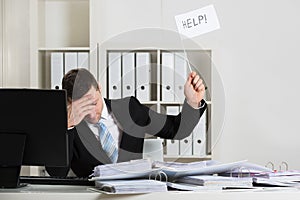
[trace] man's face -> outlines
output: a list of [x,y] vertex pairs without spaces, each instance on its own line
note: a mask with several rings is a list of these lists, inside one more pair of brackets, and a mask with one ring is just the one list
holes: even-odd
[[86,116],[85,119],[88,122],[92,124],[99,122],[103,108],[103,100],[101,94],[101,92],[93,87],[91,87],[91,88],[87,93],[86,95],[91,95],[94,99],[93,105],[96,107],[94,107],[94,111],[93,113]]

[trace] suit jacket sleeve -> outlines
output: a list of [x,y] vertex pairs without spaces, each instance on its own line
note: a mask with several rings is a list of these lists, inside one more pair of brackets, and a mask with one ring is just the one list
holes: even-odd
[[150,109],[146,106],[141,104],[136,98],[132,97],[131,100],[135,108],[131,115],[133,119],[137,119],[137,115],[141,117],[135,122],[139,124],[139,121],[145,122],[147,123],[140,123],[140,125],[145,127],[145,132],[149,134],[167,139],[182,139],[190,135],[195,126],[199,122],[200,118],[208,106],[204,100],[201,101],[201,108],[197,109],[192,108],[189,104],[185,101],[183,105],[182,110],[177,116],[160,114]]

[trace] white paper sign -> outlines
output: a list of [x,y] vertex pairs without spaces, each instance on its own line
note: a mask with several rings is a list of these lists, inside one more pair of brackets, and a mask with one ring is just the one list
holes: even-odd
[[175,18],[178,30],[179,33],[186,36],[186,37],[190,38],[206,33],[216,30],[220,28],[220,26],[216,12],[213,5],[210,5],[199,9],[175,16]]

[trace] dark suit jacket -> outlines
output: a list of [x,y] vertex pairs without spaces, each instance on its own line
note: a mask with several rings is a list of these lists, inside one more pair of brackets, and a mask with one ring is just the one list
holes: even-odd
[[[139,102],[135,97],[122,98],[124,99],[110,100],[105,99],[106,104],[109,111],[114,117],[122,133],[120,143],[118,162],[127,161],[134,159],[138,159],[142,158],[144,138],[146,133],[155,136],[167,139],[182,139],[189,136],[205,110],[207,106],[204,100],[202,100],[201,105],[205,105],[200,109],[194,109],[184,102],[181,113],[176,116],[165,115],[155,112]],[[85,121],[83,121],[74,128],[68,131],[69,137],[69,147],[71,168],[76,175],[80,177],[85,177],[90,175],[95,166],[102,164],[112,163],[103,150],[100,143],[89,128]],[[48,171],[56,172],[59,170],[49,170]],[[65,171],[69,171],[66,168]]]

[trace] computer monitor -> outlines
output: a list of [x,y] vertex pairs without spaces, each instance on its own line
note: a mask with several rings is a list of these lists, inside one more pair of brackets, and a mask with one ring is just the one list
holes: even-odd
[[0,178],[0,187],[18,187],[20,170],[21,165],[38,166],[48,166],[52,167],[57,166],[65,167],[69,165],[69,161],[67,127],[66,91],[62,90],[21,89],[6,89],[2,88],[0,91]]

